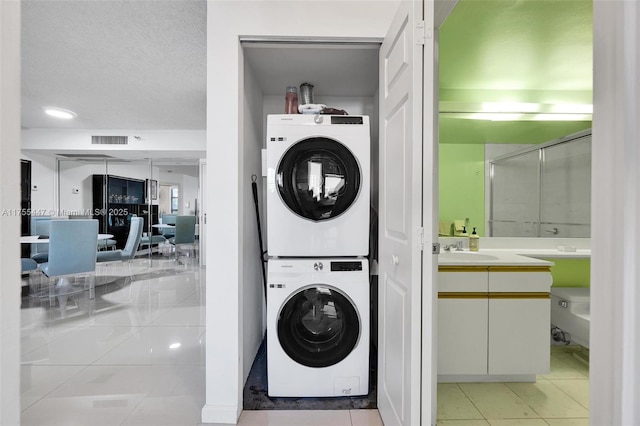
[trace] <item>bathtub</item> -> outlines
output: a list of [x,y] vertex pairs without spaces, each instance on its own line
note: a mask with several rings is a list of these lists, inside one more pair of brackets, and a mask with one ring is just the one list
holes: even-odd
[[569,333],[571,342],[589,348],[589,343],[590,313],[589,311],[590,297],[590,288],[551,287],[551,325],[559,328],[563,331]]

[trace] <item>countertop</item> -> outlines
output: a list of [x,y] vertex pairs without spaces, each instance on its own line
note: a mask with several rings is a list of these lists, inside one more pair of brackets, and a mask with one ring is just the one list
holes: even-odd
[[438,256],[438,264],[444,266],[460,266],[464,265],[473,266],[554,266],[553,262],[539,259],[525,255],[516,254],[514,250],[491,249],[481,250],[477,252],[471,252],[467,250],[459,251],[452,250],[451,252],[442,251]]
[[[591,255],[590,244],[590,239],[584,238],[518,238],[496,237],[480,237],[480,252],[469,252],[468,247],[468,238],[450,237],[439,238],[442,247],[462,242],[464,250],[458,253],[453,249],[450,253],[442,250],[439,259],[439,265],[512,265],[516,266],[525,265],[547,265],[551,266],[554,262],[545,262],[545,260],[562,259],[590,259]],[[464,256],[455,257],[457,253]],[[483,256],[472,257],[478,254]],[[494,258],[488,258],[484,256],[491,256]]]

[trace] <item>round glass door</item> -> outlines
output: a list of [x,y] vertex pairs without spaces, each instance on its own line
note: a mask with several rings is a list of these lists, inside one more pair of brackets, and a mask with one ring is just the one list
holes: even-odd
[[356,310],[351,301],[337,290],[327,286],[318,285],[301,290],[288,300],[281,310],[277,321],[277,334],[282,348],[291,359],[305,366],[312,367],[327,367],[338,363],[348,356],[357,344],[360,332],[360,321]]
[[276,180],[279,193],[283,201],[293,212],[302,217],[314,221],[328,220],[337,217],[349,208],[357,197],[361,181],[360,170],[357,160],[345,146],[334,140],[322,137],[304,139],[292,146],[284,155],[278,167]]

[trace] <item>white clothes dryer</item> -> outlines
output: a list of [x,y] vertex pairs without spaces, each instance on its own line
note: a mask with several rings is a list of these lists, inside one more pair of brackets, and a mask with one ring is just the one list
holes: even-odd
[[370,340],[369,269],[367,259],[323,258],[319,259],[270,259],[268,263],[267,312],[267,367],[268,395],[272,397],[325,397],[367,395],[369,390],[369,349]]
[[293,114],[289,115],[267,115],[267,238],[269,255],[276,257],[367,256],[369,248],[370,178],[370,139],[369,118],[365,116],[345,116]]

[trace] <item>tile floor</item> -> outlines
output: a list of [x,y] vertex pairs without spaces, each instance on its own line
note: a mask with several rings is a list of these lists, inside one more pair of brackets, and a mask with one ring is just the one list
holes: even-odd
[[551,354],[551,374],[537,376],[537,383],[462,383],[438,384],[438,426],[446,426],[589,426],[589,375],[587,365],[574,356],[574,352],[581,352],[580,347],[553,346]]
[[[200,411],[204,404],[205,297],[204,271],[196,266],[180,265],[169,259],[152,260],[137,259],[134,263],[133,282],[128,277],[128,269],[120,264],[99,265],[96,298],[90,301],[84,292],[69,298],[65,311],[33,299],[23,298],[21,333],[22,346],[21,391],[22,425],[138,425],[142,426],[179,425],[200,425]],[[571,355],[574,348],[554,347],[552,354],[552,373],[539,377],[538,383],[442,384],[438,386],[438,425],[461,426],[491,425],[496,426],[588,426],[588,368]],[[377,410],[323,410],[319,411],[244,411],[239,420],[240,425],[342,426],[383,425]]]
[[96,287],[96,299],[88,300],[87,291],[70,297],[64,312],[58,306],[50,308],[47,302],[23,297],[21,333],[22,347],[21,361],[21,425],[200,425],[200,413],[204,403],[205,298],[203,270],[195,266],[185,266],[168,259],[156,260],[135,259],[134,264],[134,282],[129,281],[127,266],[118,263],[98,265],[97,282],[106,284]]

